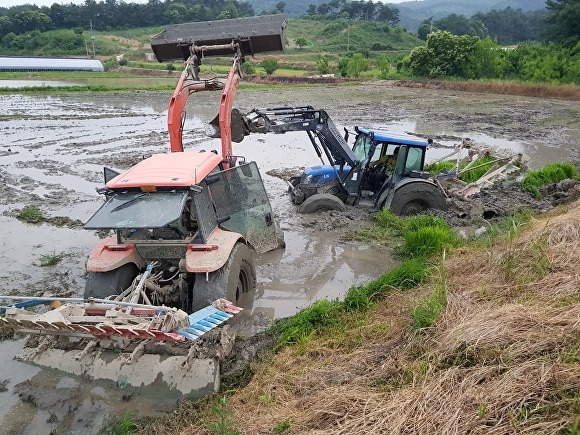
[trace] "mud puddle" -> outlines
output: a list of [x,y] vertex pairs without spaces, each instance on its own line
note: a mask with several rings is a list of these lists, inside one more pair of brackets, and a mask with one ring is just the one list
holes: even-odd
[[[0,128],[3,138],[0,149],[0,221],[2,232],[0,247],[0,293],[26,293],[65,286],[82,294],[84,287],[84,260],[98,239],[95,233],[76,228],[62,228],[47,224],[33,225],[22,223],[12,216],[14,211],[28,205],[36,205],[49,217],[64,216],[85,222],[103,201],[94,191],[102,185],[102,165],[125,168],[153,152],[167,152],[166,115],[170,92],[138,92],[41,96],[16,94],[0,96]],[[465,137],[523,150],[530,155],[530,166],[536,167],[577,153],[580,127],[575,120],[580,112],[579,103],[487,95],[481,95],[369,85],[341,87],[331,85],[269,91],[241,89],[236,104],[243,112],[258,107],[308,104],[326,109],[339,128],[358,125],[441,137],[442,141],[455,142]],[[393,266],[395,261],[388,249],[346,242],[340,238],[344,233],[365,224],[370,213],[353,209],[342,215],[298,216],[287,198],[285,182],[265,172],[317,164],[318,160],[305,134],[300,132],[283,135],[255,135],[234,146],[234,152],[258,163],[271,203],[285,233],[286,249],[266,254],[257,259],[258,287],[254,301],[239,329],[248,334],[267,328],[275,318],[288,316],[318,299],[342,297],[353,284],[366,282]],[[106,418],[129,411],[142,415],[154,413],[156,408],[137,393],[124,403],[122,390],[106,390],[106,397],[118,397],[118,403],[103,402],[93,414],[87,410],[81,423],[68,419],[66,410],[77,410],[100,399],[102,390],[84,381],[45,371],[39,372],[9,359],[17,353],[18,341],[0,342],[3,367],[12,364],[7,372],[8,391],[1,393],[0,420],[15,433],[48,433],[56,423],[59,433],[73,432],[89,425],[100,430]],[[188,110],[197,117],[186,122],[184,140],[188,150],[219,149],[219,141],[206,139],[200,127],[216,115],[218,94],[199,94]],[[65,402],[41,404],[35,399],[51,386],[57,392],[59,386],[75,390]],[[50,268],[40,267],[38,257],[47,253],[62,255],[61,263]],[[33,399],[21,401],[27,390]],[[25,415],[29,425],[23,425],[20,415]]]

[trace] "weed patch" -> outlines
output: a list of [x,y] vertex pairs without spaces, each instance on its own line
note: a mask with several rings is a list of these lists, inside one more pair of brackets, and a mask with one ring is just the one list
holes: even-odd
[[337,321],[337,315],[341,308],[341,303],[337,300],[330,301],[326,300],[319,300],[311,306],[301,311],[293,317],[279,323],[273,327],[273,331],[281,333],[277,343],[277,348],[293,343],[308,342],[313,332],[319,328],[328,325]]
[[130,414],[124,414],[115,421],[111,430],[111,435],[126,435],[138,432],[138,427],[133,418]]
[[221,435],[236,435],[240,433],[232,427],[232,423],[229,416],[229,412],[227,406],[227,398],[224,396],[222,396],[217,398],[215,405],[211,407],[210,412],[217,418],[217,422],[208,423],[207,427],[212,434]]
[[39,208],[35,206],[27,206],[20,210],[19,210],[16,216],[18,219],[28,223],[38,223],[44,220],[44,216]]
[[544,185],[556,183],[568,178],[573,179],[578,179],[578,169],[571,163],[553,163],[551,164],[547,164],[543,169],[535,171],[529,171],[523,181],[521,186],[522,190],[531,194],[537,199],[541,199],[542,196],[539,189]]
[[45,254],[40,257],[40,266],[43,267],[47,267],[57,265],[62,260],[63,256],[64,255],[58,255],[54,253],[50,254]]

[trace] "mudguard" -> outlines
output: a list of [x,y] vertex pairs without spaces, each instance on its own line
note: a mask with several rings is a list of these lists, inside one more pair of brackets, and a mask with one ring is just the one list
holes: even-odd
[[198,244],[194,244],[188,245],[188,249],[186,253],[185,261],[186,265],[186,270],[191,273],[206,273],[213,272],[220,269],[227,261],[237,241],[243,239],[242,235],[238,233],[224,230],[218,227],[211,234],[207,239],[207,243],[202,245]]
[[113,235],[101,240],[93,249],[86,263],[86,270],[90,272],[107,272],[115,269],[129,263],[134,263],[140,270],[141,266],[133,244],[126,244],[118,245],[116,237]]

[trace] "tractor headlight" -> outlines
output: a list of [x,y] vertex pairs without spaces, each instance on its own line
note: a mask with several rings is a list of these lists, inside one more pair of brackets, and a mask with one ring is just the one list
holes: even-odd
[[304,178],[303,183],[306,184],[311,184],[312,182],[313,175],[312,177],[312,175],[308,175]]

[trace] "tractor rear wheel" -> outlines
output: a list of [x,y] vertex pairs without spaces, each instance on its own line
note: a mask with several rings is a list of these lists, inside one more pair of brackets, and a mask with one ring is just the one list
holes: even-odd
[[428,209],[447,210],[448,206],[443,192],[436,186],[422,182],[406,184],[396,191],[390,206],[390,210],[396,215],[401,216],[407,216],[421,213],[423,211]]
[[119,294],[130,286],[135,278],[138,274],[138,268],[132,263],[128,263],[116,269],[105,272],[89,272],[87,278],[85,289],[83,297],[86,299],[91,298],[106,298],[106,297]]
[[336,196],[329,194],[323,193],[325,194],[315,194],[306,199],[300,206],[298,209],[298,213],[307,214],[323,211],[337,210],[338,211],[346,211],[346,207],[344,203],[341,199]]
[[218,298],[225,298],[234,304],[246,308],[250,306],[253,300],[254,292],[256,285],[256,275],[252,252],[246,244],[242,243],[236,243],[225,265],[217,271],[211,272],[207,275],[202,273],[196,274],[193,290],[192,312],[208,305]]

